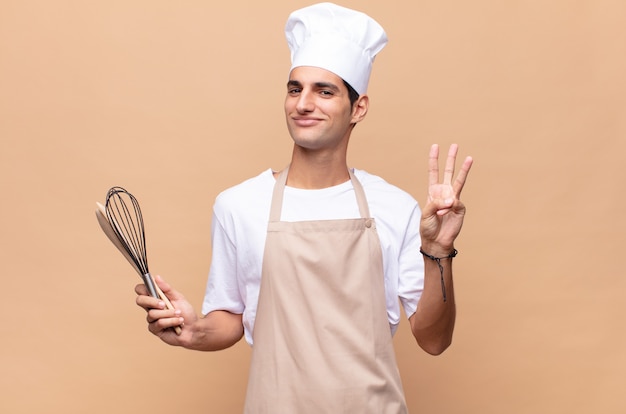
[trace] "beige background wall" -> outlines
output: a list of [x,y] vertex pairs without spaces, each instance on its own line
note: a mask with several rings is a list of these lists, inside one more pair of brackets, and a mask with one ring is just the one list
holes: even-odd
[[[289,60],[282,30],[288,12],[311,2],[282,0],[238,2],[182,1],[0,1],[0,252],[1,258],[0,413],[240,413],[250,351],[244,343],[221,353],[204,354],[166,347],[146,331],[143,312],[133,304],[137,276],[100,231],[93,210],[111,185],[123,185],[140,199],[146,224],[151,271],[165,276],[199,307],[210,260],[210,210],[217,192],[269,167],[282,168],[292,147],[283,122],[282,103]],[[391,42],[376,61],[370,91],[372,106],[368,118],[355,132],[349,163],[381,175],[424,201],[428,145],[459,142],[462,155],[472,154],[476,162],[464,195],[469,211],[455,262],[459,315],[454,345],[436,359],[417,350],[404,325],[395,339],[408,400],[413,413],[625,413],[624,381],[626,365],[624,249],[625,241],[626,29],[626,3],[620,0],[476,1],[345,1],[341,4],[371,13],[387,30]]]

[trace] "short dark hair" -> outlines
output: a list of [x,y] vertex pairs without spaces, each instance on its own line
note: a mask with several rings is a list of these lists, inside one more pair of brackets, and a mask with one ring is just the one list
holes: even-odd
[[344,80],[343,81],[343,82],[347,89],[348,90],[349,98],[351,106],[355,105],[354,104],[358,99],[360,95],[359,94],[349,83]]

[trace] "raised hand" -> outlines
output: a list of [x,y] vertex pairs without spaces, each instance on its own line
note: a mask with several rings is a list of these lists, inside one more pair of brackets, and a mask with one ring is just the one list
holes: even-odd
[[458,145],[454,144],[450,146],[447,157],[442,181],[440,183],[439,170],[439,145],[433,144],[430,150],[428,168],[429,168],[428,195],[427,203],[422,209],[422,216],[420,226],[420,233],[422,240],[422,245],[429,254],[436,256],[444,256],[450,254],[453,249],[454,242],[462,227],[465,211],[465,207],[459,198],[473,162],[471,156],[465,159],[457,176],[453,181]]

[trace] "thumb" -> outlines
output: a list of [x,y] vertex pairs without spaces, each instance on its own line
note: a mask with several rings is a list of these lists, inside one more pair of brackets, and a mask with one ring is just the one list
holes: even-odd
[[162,292],[166,294],[169,299],[174,300],[184,299],[184,297],[177,291],[159,275],[157,275],[153,278],[158,285]]
[[435,215],[440,216],[446,214],[453,207],[454,203],[454,198],[447,198],[445,199],[429,199],[429,202],[422,209],[422,217],[427,218]]

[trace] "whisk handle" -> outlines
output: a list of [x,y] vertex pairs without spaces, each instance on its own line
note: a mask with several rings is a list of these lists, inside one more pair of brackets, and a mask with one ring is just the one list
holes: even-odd
[[[174,307],[169,299],[159,287],[153,279],[149,273],[142,276],[146,285],[151,295],[152,296],[163,300],[167,309],[174,309]],[[172,328],[178,336],[181,334],[182,330],[181,326],[176,326]]]
[[143,275],[142,276],[143,281],[149,292],[150,296],[157,298],[159,298],[160,297],[155,286],[155,282],[154,282],[152,277],[151,277],[150,273],[147,273]]

